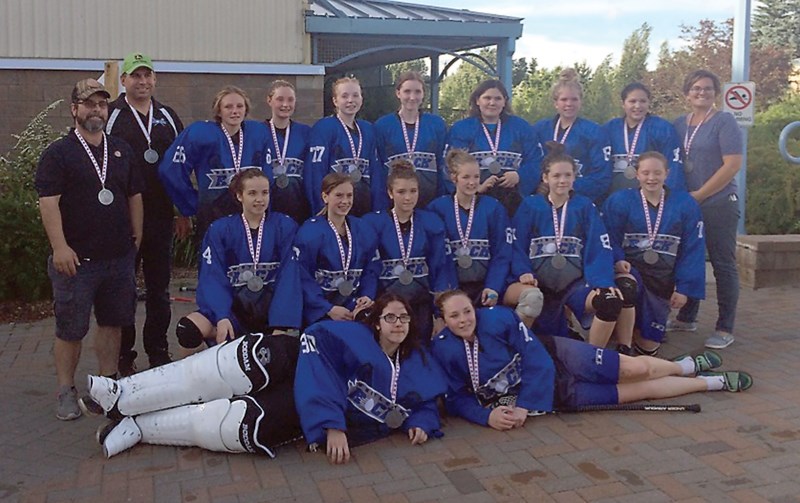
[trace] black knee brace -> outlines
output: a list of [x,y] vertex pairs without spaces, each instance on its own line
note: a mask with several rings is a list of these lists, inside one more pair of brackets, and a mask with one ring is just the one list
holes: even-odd
[[180,345],[185,348],[192,349],[199,347],[203,342],[203,337],[201,331],[193,321],[184,315],[178,322],[176,328],[176,334]]
[[596,311],[595,315],[599,320],[609,322],[615,322],[617,319],[623,306],[623,302],[613,291],[608,288],[601,288],[598,293],[592,300],[592,306]]
[[615,279],[615,282],[618,288],[621,292],[623,296],[623,302],[622,307],[627,308],[634,307],[636,300],[638,297],[638,283],[633,277],[621,276]]

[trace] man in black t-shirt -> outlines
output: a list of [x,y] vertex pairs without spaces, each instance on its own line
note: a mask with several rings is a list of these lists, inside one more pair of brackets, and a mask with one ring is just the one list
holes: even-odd
[[95,79],[86,79],[77,83],[72,92],[71,109],[75,126],[68,134],[50,145],[42,154],[35,179],[42,219],[52,250],[48,263],[48,272],[53,288],[56,335],[54,354],[59,389],[56,416],[62,420],[76,419],[81,414],[74,385],[74,375],[80,356],[82,339],[88,331],[93,307],[98,326],[94,343],[101,375],[116,376],[120,339],[120,327],[134,323],[136,295],[135,291],[134,258],[142,237],[142,178],[130,162],[131,149],[123,140],[105,135],[103,130],[108,116],[109,93]]
[[[121,82],[126,91],[110,104],[106,133],[124,139],[133,149],[131,164],[142,172],[146,187],[142,195],[144,211],[143,237],[136,263],[142,265],[146,291],[145,301],[146,317],[142,335],[144,348],[151,368],[170,362],[167,339],[171,316],[170,300],[168,290],[171,272],[174,215],[173,206],[158,177],[158,165],[165,152],[184,127],[173,109],[160,103],[153,98],[156,82],[156,75],[151,58],[141,53],[132,53],[125,58],[122,68]],[[122,376],[132,375],[136,370],[135,361],[137,354],[133,349],[136,335],[136,326],[123,326],[118,370]],[[178,217],[176,230],[179,238],[186,238],[191,231],[191,220],[187,217]]]

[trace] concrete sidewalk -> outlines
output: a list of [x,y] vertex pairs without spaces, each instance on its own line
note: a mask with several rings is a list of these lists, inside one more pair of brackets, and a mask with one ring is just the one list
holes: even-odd
[[[279,449],[275,460],[249,455],[226,455],[197,449],[141,445],[106,461],[93,436],[102,419],[88,418],[63,423],[54,418],[55,382],[52,354],[54,320],[0,327],[0,499],[29,502],[72,501],[257,502],[266,501],[383,502],[451,501],[461,503],[484,501],[762,501],[781,502],[800,501],[800,347],[797,335],[800,324],[800,288],[783,288],[754,291],[743,290],[739,305],[736,343],[722,352],[726,368],[747,370],[755,376],[755,385],[748,393],[704,393],[676,399],[672,403],[701,403],[703,413],[604,412],[531,418],[524,429],[503,433],[473,426],[458,419],[446,419],[445,438],[414,447],[401,435],[353,450],[355,459],[347,466],[330,467],[323,454],[308,454],[300,444]],[[709,299],[701,307],[700,332],[671,334],[663,350],[664,358],[699,349],[714,324],[716,309],[713,288],[709,288]],[[82,376],[96,367],[89,341],[77,373]],[[191,303],[174,303],[173,322],[193,308]],[[140,350],[139,368],[147,366]],[[178,347],[171,333],[171,347]]]

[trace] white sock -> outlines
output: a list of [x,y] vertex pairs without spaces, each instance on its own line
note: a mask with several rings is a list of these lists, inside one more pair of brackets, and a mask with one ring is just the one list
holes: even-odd
[[709,376],[697,376],[706,381],[707,389],[709,391],[716,391],[724,389],[725,385],[725,381],[724,376],[720,375],[713,375]]
[[687,356],[682,359],[676,362],[680,365],[682,372],[682,376],[688,376],[696,374],[696,367],[695,363],[694,358],[690,356]]

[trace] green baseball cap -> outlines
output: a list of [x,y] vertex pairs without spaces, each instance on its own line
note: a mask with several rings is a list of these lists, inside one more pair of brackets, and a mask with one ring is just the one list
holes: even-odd
[[136,53],[132,53],[125,57],[122,68],[122,74],[129,74],[139,68],[144,67],[154,71],[152,59],[148,56],[138,52]]

